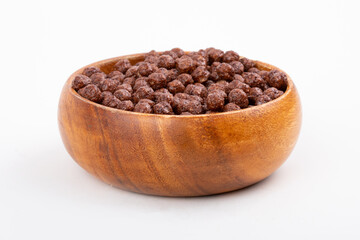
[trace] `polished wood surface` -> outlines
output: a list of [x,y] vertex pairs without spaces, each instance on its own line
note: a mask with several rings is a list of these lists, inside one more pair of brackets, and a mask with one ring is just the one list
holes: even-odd
[[[67,151],[80,166],[90,173],[108,184],[126,190],[140,193],[165,196],[196,196],[216,194],[240,189],[262,180],[274,172],[288,157],[295,145],[299,134],[301,123],[301,109],[300,100],[295,86],[288,75],[289,85],[287,91],[279,98],[263,105],[232,112],[191,116],[175,116],[135,113],[106,107],[84,99],[71,88],[71,82],[75,75],[82,72],[83,68],[73,73],[63,87],[58,110],[58,120],[61,136]],[[99,66],[104,72],[109,72],[118,59],[128,58],[133,64],[143,59],[143,54],[136,54],[104,60],[88,66]],[[257,61],[257,67],[263,69],[276,69],[276,67]]]

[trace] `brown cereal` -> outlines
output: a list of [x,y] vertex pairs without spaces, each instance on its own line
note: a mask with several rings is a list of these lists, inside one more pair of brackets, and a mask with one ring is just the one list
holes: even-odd
[[166,87],[167,81],[166,76],[164,74],[160,73],[151,73],[148,78],[148,82],[151,88],[153,88],[155,90],[165,87]]
[[233,68],[230,64],[224,63],[220,63],[216,68],[216,72],[220,78],[221,79],[228,80],[232,80],[234,76],[235,73]]
[[111,70],[104,66],[105,73],[100,68],[92,66],[84,69],[82,73],[74,77],[71,86],[80,96],[108,107],[143,113],[193,115],[205,113],[209,114],[233,111],[264,104],[281,96],[288,86],[287,75],[279,70],[266,71],[257,69],[255,61],[245,58],[241,58],[235,51],[224,51],[213,48],[209,48],[195,52],[185,52],[177,47],[171,50],[160,53],[153,50],[143,55],[145,61],[135,61],[133,66],[128,59],[118,60]]
[[232,111],[236,110],[240,110],[241,108],[237,105],[234,103],[229,103],[225,105],[224,108],[224,112]]
[[191,57],[187,56],[188,55],[183,55],[183,56],[177,59],[176,60],[176,66],[179,72],[184,73],[190,73],[194,70],[196,66],[194,62]]
[[168,88],[171,93],[174,94],[182,92],[184,92],[185,88],[183,84],[178,80],[174,80],[170,82],[167,85]]
[[91,79],[85,75],[76,75],[72,83],[72,88],[77,91],[78,90],[82,88],[91,83]]
[[170,69],[175,67],[175,60],[169,55],[162,55],[161,57],[160,55],[157,65],[159,68],[163,68]]
[[192,73],[192,78],[197,82],[202,83],[208,80],[210,74],[207,70],[205,66],[200,66],[196,68]]
[[154,105],[153,108],[154,113],[159,114],[166,114],[170,115],[174,114],[173,111],[173,110],[171,106],[168,102],[162,101],[164,102],[160,102]]
[[91,66],[93,67],[88,67],[83,70],[82,74],[88,77],[90,77],[95,73],[101,73],[101,70],[97,67],[95,67]]
[[130,67],[131,69],[131,64],[128,59],[121,59],[114,65],[113,69],[121,72],[125,74]]
[[239,61],[240,57],[239,54],[235,53],[237,52],[231,51],[227,51],[223,56],[223,62],[228,63],[230,63],[234,61]]
[[100,90],[97,86],[93,84],[90,84],[86,86],[80,89],[79,89],[78,93],[83,97],[91,101],[96,102],[100,102],[102,97],[101,95],[101,91]]
[[229,94],[228,96],[229,102],[234,103],[242,108],[246,108],[247,107],[249,103],[248,98],[246,94],[243,90],[239,89],[233,89]]
[[146,86],[142,86],[144,87],[140,87],[135,93],[134,92],[133,99],[135,103],[139,102],[140,99],[148,99],[152,100],[153,98],[153,94],[154,90],[150,87]]
[[130,92],[124,89],[119,89],[115,91],[114,94],[115,97],[122,101],[129,100],[131,100],[132,97]]
[[267,89],[264,92],[265,95],[269,96],[272,100],[277,98],[281,96],[283,93],[283,91],[277,89],[277,88],[272,87]]

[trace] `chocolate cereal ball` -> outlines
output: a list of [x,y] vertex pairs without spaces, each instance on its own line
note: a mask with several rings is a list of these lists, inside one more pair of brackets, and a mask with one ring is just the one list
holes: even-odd
[[255,104],[255,102],[256,98],[257,98],[262,95],[263,95],[263,91],[259,88],[257,87],[252,88],[250,89],[248,94],[248,98],[251,104]]
[[241,108],[237,105],[234,103],[230,103],[226,104],[224,108],[224,112],[232,111],[236,110],[240,110]]
[[150,87],[146,86],[142,86],[144,87],[141,87],[134,93],[133,98],[134,102],[136,103],[140,101],[140,99],[148,99],[152,100],[153,98],[153,94],[154,90]]
[[259,74],[260,72],[260,70],[255,67],[248,69],[248,72],[253,72]]
[[245,93],[249,93],[250,89],[250,86],[238,80],[233,80],[233,81],[229,83],[226,89],[225,89],[227,94],[228,94],[234,89],[242,89]]
[[120,89],[124,89],[131,93],[133,93],[133,90],[130,84],[124,83],[120,85],[119,84],[116,90]]
[[231,51],[227,51],[223,56],[223,62],[228,63],[230,63],[234,61],[239,61],[240,57],[239,54],[235,53],[237,52]]
[[269,96],[265,95],[260,95],[262,96],[258,96],[255,100],[255,104],[256,106],[261,105],[270,101],[271,101],[271,98]]
[[173,110],[171,106],[168,102],[162,101],[164,102],[160,102],[154,105],[153,108],[154,113],[159,114],[166,114],[170,115],[174,114],[173,111]]
[[135,91],[141,87],[145,86],[149,86],[148,82],[148,78],[144,77],[139,77],[141,78],[136,79],[134,84],[133,89]]
[[132,111],[134,109],[134,105],[132,101],[128,100],[124,101],[120,101],[117,107],[119,109],[127,111]]
[[185,88],[183,84],[178,80],[174,80],[170,82],[167,85],[169,91],[173,94],[184,92]]
[[243,90],[239,89],[233,89],[229,94],[228,96],[229,102],[233,103],[241,107],[242,108],[246,108],[249,104],[248,98],[246,94]]
[[106,76],[104,73],[100,72],[92,74],[90,78],[92,82],[92,84],[93,84],[99,87],[102,81],[105,80]]
[[263,92],[263,93],[268,96],[271,98],[269,99],[273,99],[272,100],[277,98],[281,96],[283,93],[283,91],[277,89],[277,88],[272,87],[267,89]]
[[154,99],[156,103],[164,102],[168,102],[171,105],[173,105],[174,101],[174,99],[173,95],[169,92],[167,91],[169,90],[163,91],[158,90],[153,93]]
[[164,74],[160,73],[151,73],[148,78],[148,82],[151,88],[153,88],[155,90],[166,87],[167,81],[166,76]]
[[95,85],[94,84],[90,84],[82,88],[78,91],[79,95],[80,95],[85,98],[91,101],[96,102],[100,102],[102,99],[101,92],[99,88]]
[[239,60],[244,66],[245,71],[248,71],[248,69],[255,67],[255,62],[254,62],[251,60],[247,58],[242,58]]
[[91,79],[85,75],[77,75],[74,79],[72,83],[72,88],[77,91],[78,90],[82,88],[91,83]]
[[90,77],[95,73],[101,73],[101,70],[97,67],[91,66],[93,67],[88,67],[83,70],[82,74],[88,77]]
[[268,82],[267,82],[270,87],[274,87],[280,90],[281,90],[285,91],[287,87],[287,77],[285,73],[281,72],[278,70],[271,70],[269,73],[269,77]]
[[153,112],[153,108],[152,107],[149,103],[141,101],[143,100],[145,99],[143,99],[141,100],[136,104],[134,108],[134,112],[145,113],[151,113]]
[[117,107],[120,102],[120,100],[115,97],[111,92],[105,91],[106,92],[102,92],[102,99],[103,99],[101,103],[105,106],[111,107],[113,108],[117,108]]
[[224,52],[221,50],[213,48],[207,48],[205,51],[208,59],[208,63],[210,63],[210,64],[214,62],[221,62],[224,55]]
[[179,72],[184,73],[190,73],[194,70],[196,66],[194,62],[191,57],[187,56],[188,55],[183,55],[183,56],[177,59],[176,60],[176,66]]
[[186,85],[190,84],[194,83],[194,81],[191,75],[184,73],[182,74],[181,74],[177,77],[177,81],[178,79],[184,86],[188,86]]
[[174,80],[178,77],[179,73],[177,69],[173,68],[174,69],[167,70],[167,72],[165,73],[167,80],[168,83]]
[[244,83],[245,83],[245,82],[244,78],[240,75],[239,74],[235,74],[234,76],[234,80],[238,80]]
[[261,77],[259,74],[251,72],[244,72],[242,76],[243,76],[245,83],[249,85],[251,87],[257,87],[262,88],[264,87],[266,83],[265,82]]
[[208,72],[205,66],[200,66],[196,68],[192,73],[192,78],[197,82],[202,83],[208,80],[210,74],[209,70]]
[[208,110],[222,110],[224,106],[225,100],[224,96],[219,93],[219,91],[212,91],[214,92],[210,92],[207,97],[205,102]]
[[143,62],[138,65],[138,73],[142,76],[147,76],[156,71],[157,69],[157,68],[154,64],[146,63],[148,62]]
[[169,51],[174,52],[172,53],[176,54],[177,58],[179,58],[183,56],[185,54],[183,50],[179,48],[174,48]]
[[169,55],[162,55],[161,57],[160,55],[157,65],[159,68],[163,68],[170,69],[175,67],[175,60]]
[[125,74],[128,69],[131,68],[131,64],[128,59],[121,59],[113,66],[114,70],[116,70]]
[[131,97],[131,93],[124,89],[118,89],[120,90],[116,90],[114,93],[114,96],[120,100],[123,101],[127,100],[131,100],[132,96]]
[[99,84],[99,89],[100,87],[101,91],[105,91],[114,92],[117,88],[119,84],[119,81],[114,80],[110,78],[108,78],[104,80]]
[[239,61],[233,61],[229,63],[229,64],[233,67],[234,71],[235,74],[239,74],[241,75],[244,71],[244,65]]
[[206,87],[199,83],[195,83],[197,84],[191,84],[187,85],[187,86],[184,92],[190,95],[196,95],[201,97],[202,98],[206,97],[207,95],[207,91]]
[[233,68],[230,64],[224,63],[220,63],[216,68],[216,72],[220,79],[228,80],[232,80],[234,76],[235,73]]

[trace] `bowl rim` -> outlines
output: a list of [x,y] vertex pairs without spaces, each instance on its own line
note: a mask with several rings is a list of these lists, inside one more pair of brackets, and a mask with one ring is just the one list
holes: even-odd
[[[262,62],[258,60],[253,60],[257,65],[270,70],[276,69],[285,73],[287,77],[288,82],[288,86],[283,95],[278,98],[266,103],[248,108],[226,112],[213,113],[209,113],[194,115],[168,115],[164,114],[144,113],[123,110],[115,108],[108,107],[98,103],[89,100],[81,96],[73,89],[71,85],[72,81],[76,75],[80,74],[86,67],[95,66],[99,66],[122,59],[137,59],[144,56],[147,53],[139,53],[135,54],[132,54],[115,57],[102,60],[84,66],[72,73],[66,82],[64,87],[67,88],[70,94],[80,100],[86,103],[103,109],[109,111],[116,113],[127,114],[137,116],[151,117],[170,118],[205,118],[219,116],[225,116],[233,114],[237,114],[242,113],[247,114],[250,112],[256,112],[259,110],[273,106],[279,102],[283,100],[288,96],[294,91],[295,86],[290,76],[286,72],[279,68],[270,64]],[[240,58],[244,58],[241,55]]]

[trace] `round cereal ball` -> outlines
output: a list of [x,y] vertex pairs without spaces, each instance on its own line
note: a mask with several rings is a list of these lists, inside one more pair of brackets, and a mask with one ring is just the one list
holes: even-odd
[[251,72],[244,72],[242,76],[244,78],[244,82],[250,86],[251,87],[258,87],[263,89],[266,83],[261,77],[259,74]]
[[239,60],[244,66],[244,70],[247,71],[248,71],[248,69],[255,67],[255,62],[247,58],[242,58]]
[[224,108],[224,112],[235,111],[235,110],[239,110],[241,109],[240,106],[239,106],[234,103],[229,103],[225,105]]
[[169,91],[173,94],[184,92],[185,88],[185,86],[178,80],[174,80],[170,82],[167,85]]
[[179,73],[177,69],[175,68],[169,70],[165,73],[167,80],[168,83],[174,80],[178,77]]
[[231,51],[227,51],[223,56],[223,62],[227,63],[231,63],[233,61],[239,61],[240,57],[239,54],[235,53],[237,52]]
[[119,81],[114,80],[110,78],[108,78],[104,80],[99,84],[99,89],[100,87],[101,91],[105,91],[114,92],[117,88],[119,84]]
[[159,114],[166,114],[170,115],[174,114],[173,111],[173,110],[171,106],[168,102],[162,101],[164,102],[160,102],[154,105],[153,108],[154,113]]
[[94,84],[90,84],[78,90],[79,95],[91,101],[96,102],[100,102],[102,99],[101,92],[99,88],[95,85]]
[[230,82],[225,90],[228,95],[233,89],[242,89],[245,93],[249,93],[250,89],[250,86],[238,80],[232,80],[234,81]]
[[174,60],[179,57],[177,55],[175,52],[169,51],[165,51],[160,55],[167,55],[171,56]]
[[192,58],[195,63],[196,66],[202,66],[206,67],[207,63],[207,62],[206,58],[197,52],[192,52],[189,56]]
[[286,74],[278,70],[271,70],[269,73],[269,77],[268,82],[267,82],[270,87],[274,87],[280,90],[281,90],[285,91],[287,87],[287,78]]
[[106,74],[102,72],[99,72],[92,74],[90,78],[92,82],[92,84],[93,84],[99,87],[102,81],[104,81],[106,78]]
[[124,89],[131,93],[133,93],[133,90],[130,84],[124,83],[120,85],[118,85],[116,90],[120,89]]
[[271,98],[272,100],[277,98],[281,96],[284,92],[280,90],[276,89],[278,88],[271,87],[271,88],[266,89],[263,93]]
[[143,100],[145,99],[143,99],[141,100],[136,104],[134,108],[134,112],[145,113],[151,113],[153,112],[153,108],[152,107],[149,103],[141,101]]
[[190,84],[194,83],[194,81],[191,75],[190,74],[182,73],[184,74],[180,74],[177,78],[177,80],[179,80],[184,86],[188,86],[186,85]]
[[136,79],[133,87],[134,91],[135,91],[141,87],[146,86],[151,86],[148,83],[148,78],[144,77],[139,77],[141,78]]
[[111,107],[113,108],[117,108],[118,103],[119,105],[120,100],[115,97],[114,96],[111,92],[105,91],[106,92],[102,92],[102,99],[103,99],[101,103],[105,106]]
[[192,77],[195,81],[199,83],[203,83],[203,82],[207,81],[210,75],[210,73],[205,66],[200,66],[196,68],[192,73]]
[[248,94],[248,98],[251,104],[254,104],[257,97],[261,96],[262,94],[263,96],[263,91],[259,88],[257,87],[252,88],[250,89]]
[[171,105],[173,105],[174,101],[174,98],[172,94],[166,90],[166,92],[160,91],[158,90],[153,93],[155,102],[158,103],[163,102],[167,102]]
[[133,66],[131,67],[127,70],[125,74],[125,78],[132,77],[138,77],[139,74],[138,71],[139,66]]
[[150,87],[146,86],[142,86],[144,87],[141,87],[134,93],[133,98],[134,102],[136,103],[140,101],[140,99],[148,99],[152,100],[153,98],[153,94],[154,90]]
[[131,93],[124,89],[118,89],[120,90],[116,90],[114,93],[114,96],[120,100],[123,101],[127,100],[131,100],[132,96]]
[[176,66],[177,70],[181,73],[190,73],[194,70],[196,66],[194,60],[193,62],[192,58],[186,55],[183,55],[183,56],[177,59],[176,60]]
[[134,109],[134,105],[132,101],[128,100],[124,100],[126,101],[120,101],[117,107],[119,109],[127,111],[132,111]]
[[184,92],[190,95],[196,95],[202,98],[206,97],[208,92],[205,86],[199,83],[195,83],[197,84],[190,84],[186,87]]
[[157,67],[153,64],[152,64],[145,62],[141,62],[138,66],[138,73],[142,76],[147,76],[156,71],[157,69]]
[[210,92],[206,98],[206,105],[208,110],[222,110],[224,106],[225,102],[225,99],[223,95],[222,95],[217,91],[212,91],[214,92]]
[[185,53],[182,49],[178,48],[174,48],[169,51],[175,54],[176,54],[177,58],[178,58],[182,57]]
[[160,55],[157,65],[159,68],[163,68],[170,69],[175,67],[175,60],[169,55],[162,55],[161,57]]
[[90,77],[95,73],[101,73],[101,70],[97,67],[91,66],[93,67],[88,67],[83,70],[82,74],[88,77]]
[[230,64],[224,63],[220,63],[216,68],[216,72],[220,79],[228,80],[232,80],[234,76],[235,73],[233,68]]
[[165,75],[161,73],[151,73],[148,78],[148,82],[151,88],[153,88],[155,90],[166,87],[167,83],[167,80]]
[[231,61],[233,62],[228,63],[232,66],[234,70],[235,74],[239,74],[241,75],[244,71],[244,65],[239,61]]
[[256,106],[261,105],[270,101],[271,101],[271,98],[269,96],[265,95],[260,95],[262,96],[258,96],[255,100],[255,104]]
[[221,62],[224,55],[224,52],[221,50],[213,48],[207,48],[205,51],[206,55],[208,59],[208,61],[210,64],[214,62]]
[[248,98],[246,94],[243,90],[239,89],[234,89],[229,93],[228,98],[230,103],[233,103],[241,107],[242,108],[246,108],[249,104]]
[[114,65],[113,69],[123,73],[126,73],[128,69],[132,66],[128,59],[121,59]]
[[146,56],[144,60],[144,62],[147,62],[148,63],[157,65],[159,58],[158,56],[148,55],[150,56]]
[[91,79],[85,75],[77,75],[72,82],[72,88],[77,91],[78,90],[90,84],[91,84]]
[[238,80],[244,83],[245,82],[244,78],[240,75],[239,74],[235,74],[234,76],[234,80]]

